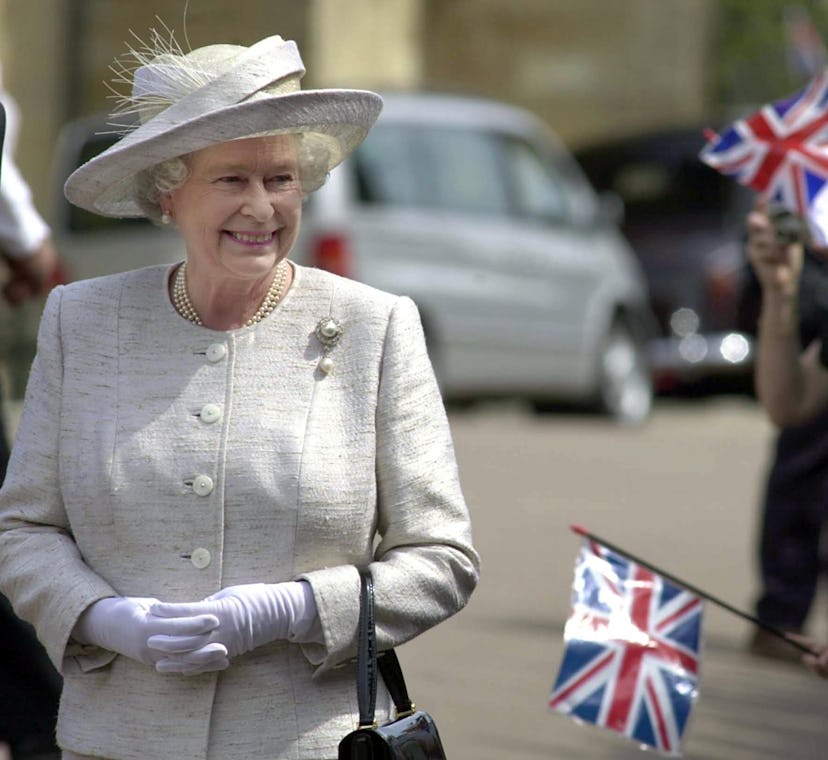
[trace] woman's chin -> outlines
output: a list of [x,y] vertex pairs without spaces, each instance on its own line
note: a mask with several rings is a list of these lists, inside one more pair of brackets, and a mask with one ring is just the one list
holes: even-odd
[[225,247],[222,258],[226,267],[240,273],[245,271],[251,274],[258,273],[264,273],[274,268],[284,256],[277,246],[273,245],[264,246],[236,245]]

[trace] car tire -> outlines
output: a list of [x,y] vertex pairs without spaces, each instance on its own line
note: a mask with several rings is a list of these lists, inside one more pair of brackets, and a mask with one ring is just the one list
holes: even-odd
[[654,395],[652,376],[644,346],[623,319],[616,319],[612,323],[603,343],[599,361],[597,393],[597,404],[600,412],[609,416],[619,423],[627,425],[639,425],[646,421],[652,410]]

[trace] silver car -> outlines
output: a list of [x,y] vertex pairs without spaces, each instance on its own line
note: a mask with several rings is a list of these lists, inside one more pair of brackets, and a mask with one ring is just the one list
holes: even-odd
[[[562,403],[595,406],[623,423],[641,423],[650,413],[653,391],[645,350],[653,325],[645,283],[636,258],[611,217],[561,144],[543,123],[525,111],[494,102],[457,96],[386,94],[382,116],[363,145],[306,203],[301,234],[292,258],[301,263],[325,268],[391,292],[408,295],[418,304],[438,380],[448,401],[508,396],[528,399],[537,410],[555,409]],[[112,137],[98,136],[100,119],[69,124],[59,145],[54,232],[75,276],[80,277],[184,258],[179,236],[140,221],[107,220],[67,206],[58,187],[73,168],[110,143]]]
[[530,399],[537,409],[553,408],[561,402],[595,404],[621,421],[636,423],[648,417],[652,402],[652,387],[645,346],[654,326],[645,283],[638,261],[612,218],[551,130],[528,112],[492,101],[454,96],[386,93],[381,118],[357,153],[308,201],[296,258],[395,293],[409,295],[418,304],[436,372],[446,398],[466,400],[489,396],[518,396]]

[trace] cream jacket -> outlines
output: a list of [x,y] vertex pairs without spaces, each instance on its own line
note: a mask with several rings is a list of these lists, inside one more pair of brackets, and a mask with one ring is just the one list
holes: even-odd
[[[78,754],[116,759],[208,758],[212,760],[328,759],[357,719],[354,664],[359,593],[358,566],[371,565],[375,580],[379,648],[403,643],[463,608],[477,582],[478,564],[446,419],[414,303],[317,270],[297,267],[294,283],[278,309],[259,325],[223,333],[196,326],[177,316],[166,293],[170,267],[153,267],[58,288],[49,296],[6,483],[0,493],[0,586],[20,616],[31,622],[65,680],[58,725],[59,745]],[[229,585],[301,578],[312,584],[324,633],[324,645],[271,644],[237,658],[221,674],[163,675],[128,658],[70,643],[70,633],[83,609],[109,595],[145,596],[174,601],[196,601]],[[328,351],[334,369],[327,375],[317,367],[325,351],[314,334],[317,321],[330,315],[344,327],[339,343]]]

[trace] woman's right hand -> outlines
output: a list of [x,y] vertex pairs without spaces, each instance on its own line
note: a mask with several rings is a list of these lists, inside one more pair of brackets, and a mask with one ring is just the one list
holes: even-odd
[[801,243],[781,243],[777,240],[775,228],[767,210],[767,203],[759,200],[746,218],[747,235],[746,254],[754,269],[766,296],[777,295],[786,298],[795,298],[798,291],[800,277],[803,265],[804,250]]
[[[128,657],[154,667],[159,660],[170,655],[150,648],[147,643],[150,637],[160,635],[175,637],[179,652],[190,652],[204,648],[209,642],[211,632],[219,625],[218,617],[210,614],[181,617],[158,617],[150,613],[151,606],[160,602],[153,598],[123,597],[108,597],[93,603],[81,615],[72,632],[72,638],[82,644],[92,644]],[[215,660],[216,670],[226,666],[227,655],[210,646],[208,650]]]

